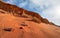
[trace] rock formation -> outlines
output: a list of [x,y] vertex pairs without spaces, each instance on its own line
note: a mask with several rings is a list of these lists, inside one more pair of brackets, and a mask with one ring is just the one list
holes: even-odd
[[42,17],[37,13],[26,10],[22,8],[16,7],[18,6],[13,5],[0,1],[0,38],[60,38],[60,27],[56,26],[54,23],[50,22],[45,18]]
[[[16,16],[20,16],[27,17],[32,17],[30,18],[35,19],[40,23],[41,22],[45,23],[49,23],[50,25],[50,23],[47,19],[43,18],[37,13],[25,10],[25,9],[17,7],[17,6],[6,3],[4,3],[0,1],[0,9],[1,9],[7,12]],[[3,12],[2,11],[2,13],[3,13]]]

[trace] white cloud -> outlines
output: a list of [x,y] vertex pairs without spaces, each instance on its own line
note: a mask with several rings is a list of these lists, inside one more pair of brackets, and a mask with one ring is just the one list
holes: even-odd
[[[39,1],[35,0],[29,0],[31,5],[32,3],[35,4],[30,7],[35,8],[38,10],[38,9],[43,10],[41,14],[42,16],[47,18],[51,21],[58,25],[60,25],[60,0],[37,0]],[[35,5],[35,6],[34,7],[34,5]]]
[[47,18],[54,23],[58,25],[60,25],[60,1],[58,0],[53,0],[51,1],[52,5],[51,3],[52,6],[47,9],[43,10],[42,16]]
[[36,9],[42,9],[43,10],[41,14],[42,16],[47,18],[54,23],[58,25],[60,25],[60,0],[37,0],[39,1],[35,0],[29,0],[35,4],[40,6],[40,7]]
[[9,0],[5,2],[12,4],[16,4],[14,2],[16,1],[13,0]]
[[24,7],[27,3],[28,2],[23,2],[18,5],[20,7]]

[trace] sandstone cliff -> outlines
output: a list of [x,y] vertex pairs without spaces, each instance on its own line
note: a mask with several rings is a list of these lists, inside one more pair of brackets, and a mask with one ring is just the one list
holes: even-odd
[[54,23],[50,22],[45,18],[42,17],[37,13],[26,10],[22,8],[17,7],[17,6],[6,3],[0,1],[0,38],[60,38],[60,27],[57,26],[56,27]]
[[[17,16],[28,17],[32,19],[30,20],[35,19],[35,21],[39,22],[38,23],[42,22],[45,23],[52,24],[54,23],[50,23],[47,19],[43,18],[37,13],[26,10],[22,8],[17,7],[17,6],[6,3],[0,1],[0,9],[5,11],[15,16]],[[2,13],[3,13],[3,12],[2,11]]]

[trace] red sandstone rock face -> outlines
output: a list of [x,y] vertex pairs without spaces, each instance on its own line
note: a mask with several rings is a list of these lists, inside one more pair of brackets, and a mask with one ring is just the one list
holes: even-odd
[[16,17],[10,14],[6,14],[0,13],[0,38],[60,38],[60,27],[58,27],[54,25],[47,24],[43,23],[42,22],[38,24],[38,23],[31,21],[27,21],[31,19],[30,18]]
[[48,19],[43,18],[37,13],[29,11],[26,10],[18,7],[17,6],[8,4],[0,1],[0,38],[60,38],[60,27],[56,26],[54,26],[56,25],[52,23],[47,20]]
[[[5,3],[0,1],[0,9],[1,9],[10,13],[11,14],[15,15],[16,16],[21,16],[25,14],[26,14],[25,17],[26,17],[30,16],[34,19],[37,20],[35,19],[36,17],[38,21],[41,22],[50,24],[50,23],[47,19],[42,18],[39,14],[34,12],[28,11],[22,8],[20,8],[14,5],[9,5],[11,4]],[[52,22],[51,25],[52,24],[53,24]],[[27,16],[27,15],[28,15],[29,16]]]

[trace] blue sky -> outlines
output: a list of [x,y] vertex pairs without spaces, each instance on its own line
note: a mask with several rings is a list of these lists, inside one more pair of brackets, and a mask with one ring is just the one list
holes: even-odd
[[51,21],[56,24],[59,25],[60,25],[60,0],[4,0],[5,2],[16,5],[25,9],[30,10],[28,11],[33,11],[39,13],[41,16],[42,14],[42,17],[46,18],[50,21]]

